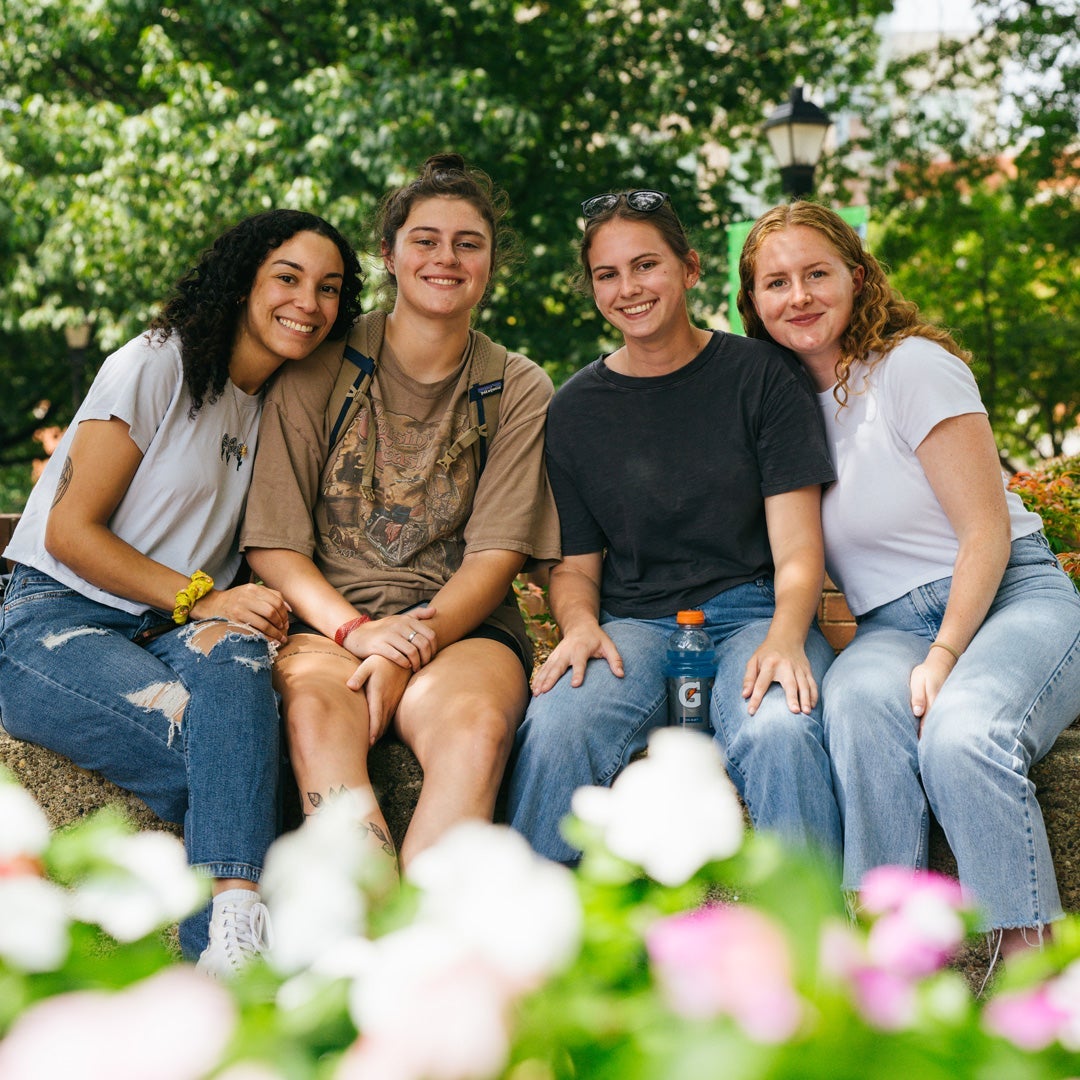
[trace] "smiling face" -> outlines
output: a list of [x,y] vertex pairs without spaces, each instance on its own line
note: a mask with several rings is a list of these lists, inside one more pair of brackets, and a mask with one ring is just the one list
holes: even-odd
[[270,252],[257,270],[238,323],[234,361],[230,366],[230,373],[238,386],[247,373],[262,374],[263,379],[285,360],[304,358],[326,339],[337,317],[344,269],[341,253],[332,239],[310,231],[301,231]]
[[685,262],[677,256],[658,229],[646,221],[615,217],[599,227],[592,237],[588,255],[589,279],[597,308],[607,321],[622,333],[628,344],[662,343],[672,332],[685,329],[688,324],[686,293],[699,279],[699,262],[693,251]]
[[490,227],[477,209],[466,199],[436,196],[417,201],[396,233],[392,249],[384,244],[382,255],[387,271],[395,277],[397,288],[395,311],[407,309],[428,317],[467,317],[483,297],[491,274],[492,262],[492,237]]
[[840,357],[840,339],[851,320],[855,297],[861,289],[864,275],[862,266],[848,267],[833,244],[818,230],[806,225],[795,225],[773,232],[761,242],[754,268],[752,302],[768,334],[778,343],[792,350],[810,371],[820,390],[832,386],[835,380],[835,366]]

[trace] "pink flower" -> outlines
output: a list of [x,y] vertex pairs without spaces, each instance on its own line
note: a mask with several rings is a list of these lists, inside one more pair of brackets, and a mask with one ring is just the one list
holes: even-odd
[[917,1000],[914,982],[889,971],[867,966],[853,973],[852,982],[857,1007],[865,1019],[875,1027],[888,1031],[898,1031],[912,1025],[917,1016]]
[[779,928],[765,916],[749,907],[717,904],[686,914],[661,919],[649,930],[646,940],[649,955],[665,997],[675,1012],[688,1018],[732,1017],[752,1039],[768,1043],[780,1042],[795,1034],[803,1014],[802,1004],[792,985],[792,964],[787,942]]
[[988,1030],[1007,1039],[1025,1051],[1034,1052],[1043,1050],[1058,1039],[1060,1029],[1069,1018],[1069,1013],[1054,1001],[1050,986],[1044,984],[1027,990],[1001,993],[988,1003],[983,1015],[983,1022]]
[[900,867],[886,866],[873,869],[865,875],[859,897],[861,912],[878,916],[870,930],[868,940],[869,957],[874,966],[906,978],[922,977],[942,968],[966,936],[966,928],[961,913],[967,907],[962,889],[957,882],[943,875],[931,872],[915,872]]
[[175,965],[119,993],[84,991],[58,995],[31,1007],[19,1018],[0,1045],[0,1075],[6,1080],[41,1080],[45,1077],[75,1077],[91,1080],[202,1080],[220,1061],[236,1022],[236,1009],[227,991],[187,966]]
[[945,875],[932,871],[915,871],[905,867],[888,865],[873,868],[864,875],[859,890],[859,909],[869,915],[878,915],[897,910],[916,898],[932,897],[942,904],[958,911],[965,910],[970,906],[959,882]]

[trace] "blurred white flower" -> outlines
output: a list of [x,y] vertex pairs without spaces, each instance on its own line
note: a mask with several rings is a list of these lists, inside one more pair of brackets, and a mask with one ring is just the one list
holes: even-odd
[[287,973],[298,971],[337,949],[342,942],[366,932],[367,904],[363,886],[391,861],[360,828],[371,809],[354,791],[336,796],[320,813],[306,819],[300,828],[281,837],[270,847],[259,887],[273,917],[275,940],[268,959],[277,970]]
[[43,852],[49,840],[50,831],[46,816],[33,797],[5,772],[0,769],[0,819],[3,823],[3,828],[0,832],[0,866],[21,856],[36,856]]
[[119,941],[134,941],[160,927],[187,916],[205,900],[209,885],[188,867],[182,842],[170,834],[157,831],[145,831],[140,833],[111,835],[100,843],[94,852],[106,865],[94,869],[73,891],[70,910],[76,919],[96,924]]
[[607,846],[614,855],[641,867],[655,880],[670,887],[683,884],[708,862],[732,856],[741,846],[744,830],[743,812],[715,742],[702,734],[674,728],[659,728],[650,736],[647,756],[630,764],[616,779],[611,788],[587,787],[574,792],[571,811],[580,819],[601,829]]
[[41,1080],[45,1078],[76,1077],[87,1080],[201,1080],[220,1062],[236,1023],[236,1008],[227,990],[187,966],[177,965],[117,993],[86,991],[63,994],[37,1003],[20,1016],[0,1045],[0,1075],[6,1080]]
[[367,967],[350,988],[350,1013],[362,1035],[343,1059],[334,1080],[485,1080],[498,1074],[506,1064],[510,1042],[508,1014],[509,1002],[501,974],[464,942],[453,938],[443,928],[419,922],[374,941]]
[[15,877],[0,878],[0,958],[22,971],[40,972],[56,970],[66,958],[70,942],[68,932],[67,895],[53,883],[32,875],[23,874]]
[[437,926],[480,955],[504,976],[513,994],[531,990],[572,961],[578,952],[583,930],[583,912],[572,872],[535,854],[521,835],[505,827],[477,821],[459,824],[413,860],[407,877],[423,890],[416,918]]

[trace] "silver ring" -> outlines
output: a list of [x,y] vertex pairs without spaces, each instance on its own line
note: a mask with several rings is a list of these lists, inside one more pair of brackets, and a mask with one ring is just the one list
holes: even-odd
[[412,644],[413,639],[416,637],[418,632],[414,629],[407,637],[407,641]]

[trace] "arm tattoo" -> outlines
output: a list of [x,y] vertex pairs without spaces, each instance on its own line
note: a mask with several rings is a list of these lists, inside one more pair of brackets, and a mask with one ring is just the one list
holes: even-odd
[[63,497],[69,487],[73,472],[73,465],[69,455],[65,460],[53,499],[52,506],[56,506]]

